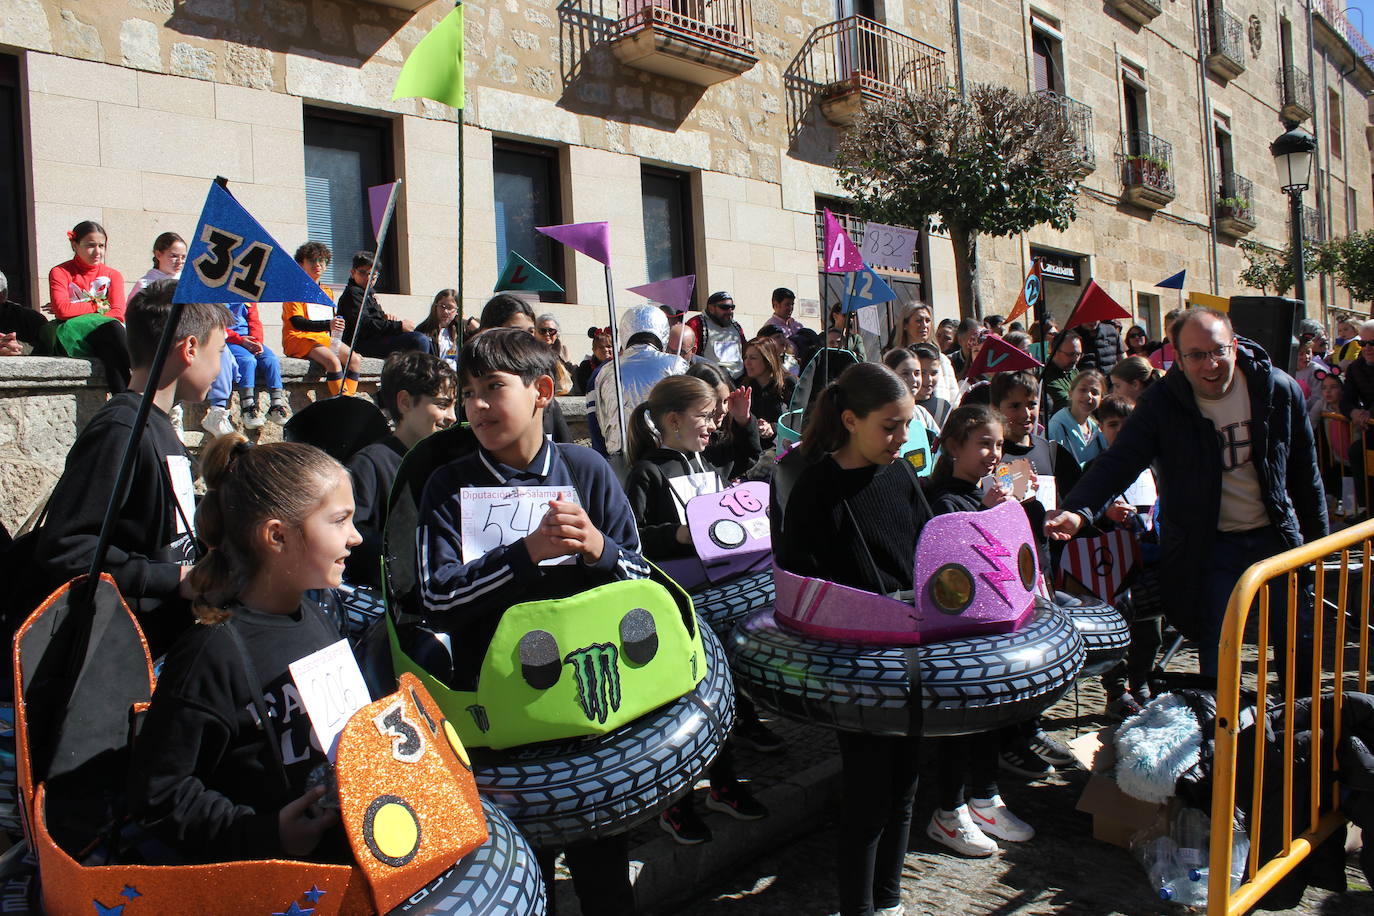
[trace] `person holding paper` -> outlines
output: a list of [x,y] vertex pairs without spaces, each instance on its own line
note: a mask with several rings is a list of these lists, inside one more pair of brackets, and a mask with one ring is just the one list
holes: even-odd
[[[1005,460],[1022,458],[1028,461],[1035,474],[1036,489],[1034,495],[1022,502],[1034,530],[1040,532],[1046,515],[1057,508],[1057,494],[1065,492],[1077,482],[1080,472],[1078,463],[1064,447],[1035,433],[1040,404],[1038,383],[1033,374],[1023,371],[997,373],[988,388],[990,404],[1005,418],[1003,452]],[[1012,727],[1005,732],[1001,764],[1003,768],[1028,778],[1039,778],[1061,767],[1072,767],[1075,759],[1066,747],[1047,733],[1036,718],[1024,727]],[[1037,538],[1037,553],[1042,574],[1048,582],[1053,582],[1057,555],[1044,535]]]
[[[729,413],[737,425],[751,424],[748,389],[738,389],[722,404],[709,384],[691,375],[667,377],[654,386],[647,400],[636,408],[628,425],[630,470],[624,487],[643,540],[645,556],[656,561],[696,555],[687,521],[687,504],[698,495],[723,492],[728,486],[729,467],[713,464],[704,456],[719,422]],[[728,745],[710,768],[711,789],[705,806],[740,820],[756,820],[768,816],[768,811],[736,777],[731,752]],[[660,826],[681,845],[694,845],[711,840],[711,831],[697,813],[690,795],[669,807],[660,817]],[[741,716],[732,732],[752,738],[751,745],[766,744],[770,750],[780,750],[781,740],[759,722],[753,706],[740,696]]]
[[[208,489],[197,512],[198,534],[208,549],[188,578],[192,604],[199,625],[190,629],[168,651],[132,757],[128,798],[135,818],[176,852],[193,862],[305,857],[334,862],[352,862],[338,819],[337,804],[322,803],[325,786],[306,787],[313,771],[326,764],[288,666],[339,641],[339,632],[308,592],[339,587],[349,553],[361,540],[352,522],[354,503],[347,472],[333,459],[312,446],[282,442],[253,448],[241,434],[230,434],[206,445],[201,462]],[[359,708],[370,698],[353,697]]]
[[[1009,843],[1032,840],[1036,831],[1008,809],[1000,795],[996,777],[999,763],[1000,735],[996,731],[941,739],[938,754],[937,806],[925,831],[928,837],[964,856],[982,859],[998,851],[997,838]],[[933,515],[955,512],[974,512],[994,507],[1015,497],[992,475],[1002,457],[1005,425],[1001,415],[984,405],[964,405],[952,411],[944,427],[941,453],[930,478],[927,495]],[[991,476],[986,490],[980,482]]]
[[[1048,536],[1066,541],[1151,465],[1156,469],[1160,491],[1162,598],[1170,619],[1183,634],[1198,640],[1201,673],[1215,677],[1218,665],[1218,649],[1227,602],[1238,578],[1253,563],[1327,534],[1324,498],[1312,434],[1299,386],[1254,342],[1236,336],[1226,315],[1202,307],[1184,311],[1169,329],[1179,360],[1161,382],[1147,389],[1117,440],[1064,499],[1063,510],[1045,522]],[[1308,607],[1299,609],[1298,680],[1310,669],[1311,616]],[[1285,646],[1287,589],[1270,589],[1276,646]]]
[[[553,397],[554,355],[541,341],[519,328],[492,328],[466,341],[460,356],[460,397],[479,448],[436,470],[426,483],[419,507],[416,537],[420,596],[430,616],[429,624],[447,631],[453,648],[453,686],[473,690],[482,662],[503,613],[517,603],[565,597],[617,580],[648,577],[649,569],[639,552],[639,534],[628,502],[607,461],[589,448],[553,442],[543,431],[543,415]],[[623,835],[570,848],[567,856],[585,913],[616,914],[633,912],[626,842]],[[555,849],[542,849],[538,856],[551,892]],[[522,500],[522,487],[551,495]],[[517,509],[510,516],[494,511],[497,503]],[[500,496],[482,503],[481,495],[495,491]]]
[[[1108,703],[1105,711],[1108,717],[1120,720],[1139,712],[1152,696],[1149,681],[1162,640],[1161,620],[1158,616],[1132,620],[1127,658],[1101,676]],[[1093,526],[1101,530],[1109,530],[1115,526],[1131,526],[1141,544],[1143,564],[1155,567],[1159,561],[1156,526],[1146,524],[1157,498],[1153,472],[1147,467],[1132,485],[1101,514]],[[1134,402],[1116,395],[1108,395],[1093,413],[1108,448],[1113,445],[1134,409]],[[1093,458],[1084,465],[1087,471],[1099,459]]]

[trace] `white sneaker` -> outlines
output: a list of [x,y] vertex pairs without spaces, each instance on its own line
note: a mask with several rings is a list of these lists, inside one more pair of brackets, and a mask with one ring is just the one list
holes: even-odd
[[257,411],[255,408],[249,408],[241,411],[241,420],[242,424],[245,429],[258,429],[265,425],[266,421]]
[[1011,842],[1025,842],[1035,837],[1035,829],[1008,810],[1000,795],[996,795],[987,800],[973,799],[967,807],[975,824],[984,834]]
[[950,813],[936,809],[926,830],[928,837],[967,857],[981,858],[993,855],[999,848],[995,842],[983,833],[970,817],[967,805],[962,805]]
[[877,909],[874,912],[875,916],[905,916],[905,910],[902,903],[892,907]]
[[202,426],[211,436],[216,437],[227,435],[236,431],[228,409],[220,406],[212,406],[207,412],[202,422]]

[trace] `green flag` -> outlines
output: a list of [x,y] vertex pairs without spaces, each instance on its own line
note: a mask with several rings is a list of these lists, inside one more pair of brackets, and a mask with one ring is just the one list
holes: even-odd
[[464,29],[464,10],[460,3],[418,43],[404,63],[394,89],[393,100],[408,98],[427,98],[461,110],[464,106],[463,33]]
[[513,250],[508,252],[507,261],[493,291],[495,292],[514,290],[563,292],[563,287]]

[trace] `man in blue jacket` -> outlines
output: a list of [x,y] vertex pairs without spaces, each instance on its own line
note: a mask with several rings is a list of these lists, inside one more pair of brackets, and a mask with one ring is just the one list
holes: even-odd
[[[1195,307],[1184,312],[1169,331],[1179,357],[1162,382],[1147,389],[1114,444],[1094,464],[1061,503],[1064,510],[1046,521],[1046,532],[1052,539],[1067,540],[1089,523],[1148,466],[1154,465],[1160,495],[1161,585],[1169,619],[1183,634],[1198,640],[1201,673],[1215,676],[1221,627],[1230,593],[1242,573],[1253,563],[1327,534],[1323,489],[1301,390],[1293,379],[1272,364],[1260,346],[1235,335],[1225,314]],[[1284,588],[1271,591],[1271,609],[1282,609]],[[1277,612],[1274,645],[1281,646],[1283,613]],[[1310,647],[1310,620],[1304,620],[1300,635]]]

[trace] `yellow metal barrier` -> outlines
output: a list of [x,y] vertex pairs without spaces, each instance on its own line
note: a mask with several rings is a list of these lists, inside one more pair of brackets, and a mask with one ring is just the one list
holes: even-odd
[[[1374,519],[1252,565],[1238,581],[1229,600],[1220,641],[1209,865],[1208,913],[1230,916],[1248,911],[1318,845],[1346,822],[1337,810],[1324,807],[1321,786],[1335,770],[1335,761],[1323,758],[1323,741],[1313,740],[1310,785],[1305,788],[1310,808],[1309,828],[1299,836],[1293,836],[1293,806],[1294,728],[1286,727],[1279,757],[1283,767],[1283,845],[1279,854],[1264,862],[1259,861],[1262,830],[1261,795],[1264,784],[1265,732],[1260,719],[1254,731],[1254,772],[1251,796],[1250,848],[1247,871],[1250,878],[1233,893],[1230,886],[1232,826],[1237,793],[1236,770],[1243,639],[1252,606],[1258,601],[1257,710],[1265,710],[1269,684],[1269,582],[1283,578],[1288,598],[1283,693],[1284,702],[1299,695],[1295,681],[1299,569],[1315,563],[1312,682],[1303,693],[1319,699],[1325,676],[1331,678],[1334,739],[1328,747],[1339,742],[1343,692],[1348,689],[1367,693],[1369,672],[1371,544],[1374,540]],[[1357,620],[1359,637],[1355,670],[1348,675],[1345,668],[1348,617]],[[1337,559],[1336,613],[1327,615],[1324,596],[1330,592],[1324,560]],[[1326,624],[1332,624],[1335,649],[1330,671],[1323,669]],[[1349,571],[1355,546],[1361,574],[1359,596],[1351,595]],[[1322,703],[1312,703],[1312,735],[1320,734]]]

